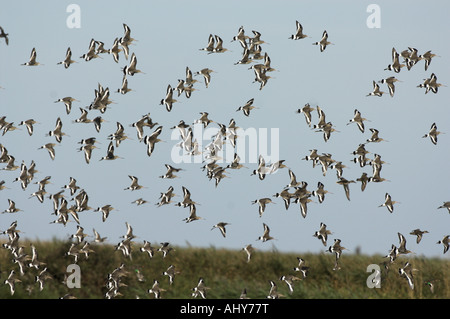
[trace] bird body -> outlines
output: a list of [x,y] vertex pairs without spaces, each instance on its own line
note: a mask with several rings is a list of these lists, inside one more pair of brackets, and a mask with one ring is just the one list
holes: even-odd
[[445,208],[447,209],[450,214],[450,201],[447,201],[442,204],[444,205],[439,206],[438,209]]
[[438,140],[438,135],[442,133],[442,132],[439,131],[438,132],[436,123],[433,123],[428,133],[422,136],[422,138],[426,138],[429,137],[431,141],[434,145],[436,145]]
[[71,64],[76,63],[78,62],[74,60],[72,60],[72,52],[70,47],[67,48],[65,58],[63,61],[57,63],[57,65],[63,64],[66,69],[70,67]]
[[395,49],[396,48],[392,48],[392,63],[388,65],[385,69],[385,70],[394,71],[395,73],[399,73],[403,67],[407,66],[406,65],[402,63],[400,63],[399,58],[400,55],[398,53]]
[[8,276],[8,278],[3,282],[8,285],[9,285],[10,289],[11,296],[12,295],[14,295],[15,291],[15,284],[18,283],[23,282],[18,278],[16,276],[15,270],[11,270],[11,271]]
[[153,284],[151,288],[148,291],[148,293],[153,294],[155,299],[160,299],[161,297],[161,292],[167,291],[159,286],[159,281],[155,279]]
[[266,205],[270,203],[273,203],[271,199],[269,198],[259,198],[261,199],[257,199],[253,201],[252,200],[252,204],[256,204],[256,202],[259,206],[259,215],[261,218],[265,211]]
[[318,45],[320,48],[320,52],[323,52],[326,48],[327,46],[331,44],[331,45],[334,43],[329,42],[328,39],[328,32],[325,30],[323,33],[321,40],[317,42],[313,43],[313,45]]
[[308,37],[307,35],[303,33],[303,27],[299,21],[296,21],[296,33],[291,35],[289,38],[289,39],[298,40]]
[[335,264],[333,270],[338,270],[340,269],[339,262],[342,252],[342,251],[346,249],[346,248],[341,246],[341,240],[339,239],[335,239],[333,245],[329,246],[329,247],[327,251],[335,254]]
[[196,212],[196,208],[195,204],[191,204],[190,206],[189,204],[190,212],[190,213],[188,217],[183,219],[186,223],[189,223],[194,221],[203,219],[203,218],[197,215]]
[[444,246],[443,250],[443,254],[445,254],[449,249],[450,239],[450,235],[446,235],[443,239],[438,241],[437,244],[442,244]]
[[276,284],[273,280],[271,280],[269,281],[270,285],[270,289],[269,292],[267,296],[268,299],[279,299],[280,297],[284,297],[284,295],[278,292],[278,288]]
[[311,112],[315,110],[315,108],[311,107],[309,103],[305,104],[302,108],[297,109],[296,113],[303,113],[305,117],[305,120],[309,127],[311,127],[311,118],[312,120]]
[[221,233],[224,238],[226,237],[226,230],[225,226],[229,225],[229,223],[225,222],[220,222],[216,224],[210,229],[212,230],[216,228],[218,228],[219,229]]
[[173,103],[177,102],[177,100],[173,98],[173,89],[171,85],[169,84],[166,90],[166,94],[165,98],[160,101],[160,105],[164,105],[167,111],[169,112],[171,111],[173,107]]
[[386,193],[385,196],[385,202],[378,207],[386,207],[390,213],[393,213],[394,208],[394,204],[399,202],[395,201],[393,201],[390,194]]
[[292,197],[292,195],[287,189],[283,189],[280,193],[277,193],[272,196],[275,197],[280,197],[283,199],[285,206],[285,208],[287,211],[290,205],[290,201]]
[[91,39],[88,50],[86,53],[81,56],[80,57],[80,58],[85,60],[86,61],[90,61],[96,58],[100,58],[100,57],[97,53],[96,47],[97,43],[94,39]]
[[419,229],[414,229],[414,230],[410,232],[410,234],[416,236],[416,243],[419,244],[422,239],[423,235],[423,234],[428,233],[430,233],[426,230],[423,231]]
[[339,177],[341,178],[336,182],[339,184],[343,186],[344,188],[345,193],[348,200],[350,201],[350,193],[349,184],[354,183],[356,182],[352,180],[347,180],[347,179],[343,177]]
[[439,56],[431,52],[431,50],[427,51],[421,55],[419,55],[419,58],[423,60],[425,60],[425,71],[427,71],[433,57],[439,57]]
[[250,111],[253,109],[257,108],[257,107],[253,105],[254,99],[253,97],[252,99],[248,100],[245,105],[239,107],[236,111],[241,111],[245,114],[244,115],[248,117],[250,115]]
[[108,147],[107,154],[99,160],[108,160],[106,161],[114,160],[121,157],[117,156],[119,155],[115,155],[115,150],[114,146],[113,141],[111,141]]
[[412,289],[414,289],[414,283],[413,270],[412,265],[407,261],[404,265],[404,266],[398,269],[400,276],[406,279],[408,283],[408,286]]
[[275,239],[275,238],[270,235],[270,228],[264,223],[263,222],[264,231],[263,235],[257,239],[263,242],[267,242],[267,241]]
[[146,240],[144,240],[144,244],[140,249],[141,252],[146,253],[148,254],[149,258],[153,258],[155,250],[152,246],[150,242]]
[[297,281],[303,280],[302,279],[294,275],[284,275],[279,278],[279,279],[287,284],[289,291],[289,292],[291,295],[294,291],[294,283]]
[[16,207],[16,205],[15,201],[14,201],[10,199],[8,199],[9,207],[2,212],[3,213],[16,213],[22,211],[22,210]]
[[348,125],[352,123],[356,123],[358,126],[359,129],[363,134],[365,130],[364,124],[364,121],[367,121],[367,119],[362,117],[361,114],[361,112],[356,109],[354,111],[354,117],[346,124]]
[[201,277],[198,282],[197,286],[192,289],[193,292],[191,296],[195,298],[200,295],[202,299],[206,299],[207,294],[206,294],[208,289],[210,289],[210,288],[206,286],[203,278]]
[[137,59],[135,54],[133,51],[131,58],[131,60],[129,64],[123,68],[123,71],[124,77],[128,75],[133,76],[137,73],[143,73],[142,71],[136,68],[137,63]]
[[37,53],[35,48],[33,48],[30,55],[29,61],[22,64],[22,65],[29,66],[36,66],[41,65],[40,63],[36,61]]
[[395,92],[395,82],[402,82],[396,78],[394,77],[396,76],[390,76],[392,77],[385,78],[379,81],[379,83],[386,84],[387,84],[389,91],[390,96],[393,97]]
[[165,275],[169,277],[169,284],[172,285],[174,281],[174,277],[182,272],[176,269],[176,268],[172,263],[163,273],[163,275]]
[[169,253],[170,252],[176,250],[172,247],[169,247],[170,243],[168,242],[162,242],[160,248],[157,249],[157,251],[162,253],[163,254],[163,258],[166,258]]
[[406,240],[405,236],[400,233],[398,233],[399,243],[399,245],[396,251],[397,256],[403,254],[408,254],[413,252],[409,250],[406,247],[407,240]]
[[320,223],[320,227],[319,230],[314,233],[313,236],[318,238],[318,239],[322,241],[322,243],[326,248],[328,236],[329,235],[333,233],[329,230],[327,228],[326,224],[322,223]]
[[367,94],[367,96],[374,96],[383,97],[381,96],[387,92],[384,92],[380,90],[380,86],[374,81],[373,82],[373,91]]
[[245,252],[246,252],[247,256],[247,263],[250,262],[252,255],[255,249],[251,244],[249,244],[245,246],[241,249]]
[[307,277],[310,267],[306,266],[305,265],[305,260],[299,257],[297,257],[298,262],[298,266],[293,268],[294,271],[301,272],[303,277],[303,279]]
[[138,190],[144,187],[144,186],[141,185],[140,186],[138,177],[130,175],[127,176],[131,179],[131,185],[124,189],[125,190],[132,190],[130,191]]

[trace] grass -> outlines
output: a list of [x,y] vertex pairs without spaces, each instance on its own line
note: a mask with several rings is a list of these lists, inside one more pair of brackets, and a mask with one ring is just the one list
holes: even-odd
[[[106,244],[90,244],[95,251],[86,260],[83,255],[78,262],[81,273],[81,288],[68,288],[64,281],[67,275],[67,266],[73,263],[73,256],[64,256],[70,245],[69,241],[54,240],[46,242],[33,241],[41,261],[45,262],[52,279],[45,282],[44,290],[39,292],[39,285],[34,280],[39,271],[33,268],[26,267],[24,276],[19,276],[19,267],[12,259],[12,253],[4,247],[0,249],[1,282],[0,287],[0,298],[57,299],[69,293],[79,299],[105,299],[107,275],[123,263],[128,273],[122,280],[125,285],[119,288],[120,295],[115,298],[138,299],[154,298],[148,291],[155,279],[159,280],[164,299],[191,299],[192,290],[201,276],[209,288],[207,299],[238,299],[243,288],[247,288],[247,296],[252,299],[261,299],[267,297],[270,287],[269,280],[275,281],[283,299],[450,299],[450,264],[449,260],[405,256],[401,256],[386,270],[382,264],[386,259],[381,256],[352,255],[344,252],[341,258],[341,270],[333,270],[334,262],[334,255],[328,253],[316,254],[305,254],[301,256],[310,268],[308,276],[295,284],[294,292],[290,294],[287,285],[278,279],[283,275],[292,274],[302,277],[292,269],[298,265],[296,254],[273,251],[266,252],[256,251],[248,264],[245,252],[222,249],[210,248],[177,247],[163,259],[161,253],[156,252],[153,258],[139,251],[140,243],[134,242],[131,259],[125,256],[112,245]],[[382,271],[381,288],[367,288],[366,281],[371,272],[366,271],[369,264],[379,264]],[[414,290],[410,289],[405,279],[399,276],[398,270],[408,259],[416,270]],[[15,269],[22,282],[16,284],[15,295],[10,295],[9,286],[3,284],[11,269]],[[169,285],[169,278],[162,274],[172,263],[181,273],[175,277],[173,285]],[[30,243],[24,240],[20,243],[25,249],[25,253],[31,254]],[[143,274],[145,282],[137,281],[136,270]],[[435,291],[431,291],[426,281],[435,281]]]

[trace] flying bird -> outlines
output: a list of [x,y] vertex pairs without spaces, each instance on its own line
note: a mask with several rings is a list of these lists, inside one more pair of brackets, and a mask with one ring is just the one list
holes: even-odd
[[407,240],[406,240],[405,236],[398,232],[399,244],[399,246],[396,250],[396,252],[397,256],[403,254],[408,254],[413,252],[409,250],[406,247]]
[[224,48],[223,45],[223,41],[221,37],[217,35],[214,35],[215,43],[216,43],[212,51],[207,53],[222,53],[228,51],[228,49]]
[[404,266],[398,269],[398,273],[399,273],[401,277],[406,279],[408,283],[408,286],[412,289],[414,289],[414,285],[413,270],[412,266],[408,260],[404,265]]
[[280,297],[284,297],[284,295],[278,292],[278,288],[276,284],[273,280],[270,280],[269,282],[271,286],[269,292],[267,296],[267,299],[279,299]]
[[375,96],[382,97],[383,94],[385,94],[385,92],[381,91],[379,86],[374,80],[373,82],[373,91],[367,94],[366,96]]
[[92,38],[89,45],[88,51],[79,58],[86,60],[84,61],[90,61],[96,58],[100,58],[100,57],[97,53],[96,47],[97,43],[97,42]]
[[16,274],[14,268],[9,274],[7,279],[3,282],[8,285],[9,285],[10,289],[10,294],[13,295],[14,295],[15,291],[15,285],[16,283],[20,283],[23,281],[16,277]]
[[297,281],[303,280],[302,279],[294,275],[284,275],[279,278],[279,279],[287,284],[289,291],[289,292],[291,295],[294,291],[294,283]]
[[137,73],[139,73],[146,74],[140,70],[136,68],[137,63],[137,59],[135,54],[133,51],[131,58],[131,60],[129,64],[123,68],[123,72],[124,76],[131,75],[129,76],[133,76]]
[[343,186],[344,188],[345,193],[348,200],[350,201],[350,193],[349,184],[354,183],[356,182],[352,180],[347,180],[346,178],[342,177],[341,176],[337,182],[337,183]]
[[69,114],[70,114],[72,106],[72,103],[75,101],[79,102],[78,100],[74,98],[69,96],[70,97],[67,97],[61,98],[55,101],[55,103],[62,102],[64,103],[66,109],[66,113]]
[[22,64],[20,65],[31,66],[35,66],[42,65],[42,64],[36,61],[37,53],[35,48],[33,48],[30,55],[29,61]]
[[34,129],[33,125],[37,123],[39,123],[33,119],[27,119],[29,120],[22,121],[19,123],[19,127],[21,125],[25,125],[27,129],[29,136],[32,136]]
[[293,268],[294,271],[301,272],[304,280],[304,278],[306,278],[310,269],[310,267],[309,266],[305,266],[306,263],[305,260],[299,257],[297,257],[298,262],[298,266]]
[[270,229],[267,224],[263,223],[264,231],[262,236],[258,237],[257,241],[258,240],[264,242],[275,239],[275,238],[270,235]]
[[130,191],[138,190],[144,187],[138,183],[138,177],[130,175],[127,176],[131,179],[131,185],[124,189],[125,190],[132,190]]
[[303,33],[303,27],[299,21],[296,21],[296,33],[291,35],[289,38],[290,39],[297,40],[302,39],[308,37],[307,35]]
[[378,206],[381,207],[386,207],[390,213],[393,213],[394,208],[394,204],[400,202],[394,201],[393,201],[390,194],[386,193],[385,196],[385,202],[382,204]]
[[442,244],[444,247],[443,254],[444,254],[449,250],[450,236],[450,235],[446,235],[443,239],[438,241],[437,244]]
[[169,284],[172,285],[174,281],[174,277],[182,272],[176,269],[176,268],[172,263],[163,273],[163,275],[165,275],[169,277]]
[[119,90],[118,88],[116,92],[121,94],[124,95],[133,90],[128,87],[128,80],[126,76],[123,76],[121,88],[120,86]]
[[403,67],[407,66],[406,65],[402,63],[400,63],[399,58],[400,55],[399,54],[394,47],[393,49],[392,47],[392,63],[387,66],[384,70],[394,71],[395,73],[399,73]]
[[431,50],[430,50],[428,51],[427,51],[421,55],[419,55],[419,59],[420,58],[423,60],[425,60],[425,71],[427,71],[433,57],[439,57],[439,56],[431,52]]
[[225,222],[220,222],[216,224],[210,229],[212,230],[216,228],[218,228],[219,229],[221,233],[224,238],[226,237],[226,230],[225,226],[229,225],[229,223]]
[[204,218],[197,215],[196,212],[197,211],[196,208],[195,204],[191,204],[190,206],[189,204],[190,212],[190,213],[188,217],[183,219],[186,223],[189,223],[198,220],[204,219]]
[[150,157],[152,154],[154,150],[156,143],[163,141],[158,138],[162,131],[163,127],[161,126],[160,126],[156,128],[156,130],[150,135],[146,135],[143,140],[147,147],[147,155]]
[[169,112],[171,111],[173,107],[173,103],[177,102],[177,100],[173,98],[173,89],[171,85],[169,84],[166,91],[166,95],[165,98],[160,101],[160,105],[164,105],[167,111]]
[[4,213],[16,213],[22,210],[16,207],[16,204],[14,200],[8,199],[8,201],[9,207],[3,211],[1,212]]
[[66,69],[69,68],[72,63],[78,63],[77,61],[73,60],[72,59],[72,52],[70,47],[67,48],[65,58],[64,60],[57,63],[57,65],[63,64]]
[[326,48],[329,45],[333,45],[334,43],[329,42],[328,39],[328,32],[325,30],[323,33],[321,40],[317,42],[314,42],[313,45],[319,45],[320,49],[320,52],[323,52]]
[[411,234],[409,235],[413,235],[416,236],[416,243],[419,244],[422,239],[423,235],[423,234],[428,233],[430,233],[426,230],[423,231],[419,229],[415,229],[409,233]]
[[6,45],[9,45],[9,39],[8,35],[10,34],[6,33],[5,33],[4,29],[0,26],[0,38],[4,38],[5,40]]
[[305,117],[306,123],[307,123],[310,128],[311,126],[311,118],[312,120],[311,112],[315,110],[315,108],[311,107],[309,103],[306,103],[304,107],[297,109],[296,113],[303,113]]
[[312,235],[320,240],[321,240],[322,243],[326,248],[328,236],[329,235],[333,233],[331,231],[327,229],[327,225],[321,222],[319,230]]
[[195,72],[194,76],[195,75],[199,75],[203,76],[206,88],[208,88],[211,80],[211,73],[216,72],[208,68],[204,68],[199,71]]
[[114,145],[112,140],[109,144],[108,148],[107,153],[104,157],[100,158],[100,161],[105,160],[114,160],[120,158],[118,155],[115,155],[115,150]]
[[433,123],[428,133],[422,136],[422,138],[426,138],[429,137],[431,141],[434,145],[436,145],[438,140],[438,135],[442,133],[442,132],[439,131],[438,132],[436,123]]
[[161,297],[161,292],[167,291],[159,286],[159,281],[155,279],[153,284],[151,288],[147,290],[149,294],[154,294],[154,298],[156,299],[160,299]]
[[245,105],[239,107],[236,111],[242,111],[244,115],[248,117],[250,115],[250,111],[253,109],[257,108],[257,107],[253,105],[254,99],[255,98],[252,98],[246,102]]
[[395,82],[403,82],[394,77],[396,76],[390,76],[392,77],[385,78],[379,81],[379,83],[383,84],[387,84],[389,91],[390,96],[393,97],[395,92]]
[[118,46],[120,45],[119,38],[115,38],[115,39],[112,46],[108,51],[107,53],[110,54],[112,54],[114,60],[117,64],[119,61],[119,53],[123,50]]
[[255,204],[257,203],[259,206],[259,216],[262,217],[262,214],[263,216],[267,204],[272,203],[274,202],[269,198],[262,198],[255,200],[250,203]]
[[447,209],[450,214],[450,201],[447,201],[442,204],[444,205],[439,206],[438,209],[445,208]]
[[335,254],[335,264],[333,270],[340,270],[339,261],[343,250],[346,250],[346,248],[341,246],[341,240],[339,239],[335,239],[333,245],[329,246],[327,252],[330,252]]
[[250,262],[252,255],[255,250],[255,248],[250,244],[249,244],[245,246],[241,249],[246,252],[247,256],[247,263]]
[[207,53],[212,53],[214,51],[215,45],[215,39],[213,35],[214,34],[210,34],[208,38],[208,42],[206,46],[204,47],[199,49],[199,50],[209,52]]
[[365,130],[364,121],[367,121],[367,119],[361,116],[361,112],[356,109],[354,111],[354,116],[352,119],[351,118],[347,124],[348,125],[352,123],[356,123],[358,126],[359,129],[363,134]]

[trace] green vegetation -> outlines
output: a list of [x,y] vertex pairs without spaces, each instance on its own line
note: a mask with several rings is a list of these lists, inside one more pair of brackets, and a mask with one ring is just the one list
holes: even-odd
[[[0,286],[0,298],[27,298],[54,299],[70,294],[80,299],[105,299],[107,276],[124,262],[128,274],[120,281],[126,285],[119,288],[120,295],[115,298],[155,298],[147,292],[152,286],[154,278],[159,280],[163,299],[190,299],[193,287],[197,284],[199,278],[203,277],[208,288],[208,299],[221,298],[238,299],[242,290],[246,287],[248,299],[266,298],[270,288],[269,280],[273,280],[278,286],[278,291],[286,298],[309,299],[335,298],[364,299],[395,299],[427,298],[450,299],[450,262],[445,259],[433,259],[414,256],[400,256],[387,270],[382,263],[388,260],[381,256],[371,256],[355,255],[343,253],[340,260],[341,270],[334,271],[334,256],[330,253],[297,255],[290,253],[281,253],[277,251],[264,252],[256,250],[248,264],[246,252],[213,248],[190,248],[176,247],[164,259],[161,252],[156,252],[153,258],[140,251],[141,243],[135,241],[132,252],[132,259],[126,257],[111,244],[91,244],[93,251],[86,260],[83,254],[78,261],[81,272],[81,288],[69,288],[63,283],[67,274],[67,266],[73,263],[74,257],[65,255],[71,242],[55,240],[51,242],[32,241],[37,250],[40,261],[45,262],[49,272],[53,278],[45,282],[43,291],[39,291],[39,286],[34,279],[40,270],[26,267],[24,276],[19,275],[19,265],[13,262],[11,250],[0,248],[1,281]],[[279,279],[283,275],[291,274],[303,277],[292,269],[298,265],[297,257],[302,257],[310,268],[308,276],[295,284],[294,292],[290,294],[287,285]],[[371,272],[366,272],[369,264],[379,264],[382,271],[381,288],[367,288],[366,281]],[[414,290],[410,289],[405,279],[399,276],[398,270],[409,259],[414,269]],[[15,293],[12,297],[8,286],[3,283],[12,269],[16,270],[17,276],[23,281],[17,284]],[[175,276],[173,285],[169,285],[169,278],[162,274],[172,263],[181,273]],[[20,243],[25,249],[26,253],[31,255],[30,243],[24,240]],[[138,281],[136,269],[144,276],[145,282]],[[426,281],[433,281],[435,286],[433,293]],[[159,248],[156,242],[152,247]]]

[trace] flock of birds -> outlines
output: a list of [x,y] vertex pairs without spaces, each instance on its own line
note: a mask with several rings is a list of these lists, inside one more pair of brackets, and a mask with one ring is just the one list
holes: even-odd
[[[47,176],[39,181],[33,182],[37,171],[35,162],[18,164],[16,159],[0,142],[0,163],[4,164],[2,171],[20,171],[14,182],[19,182],[23,190],[33,183],[38,185],[38,189],[29,198],[36,197],[42,204],[47,197],[53,201],[52,213],[57,217],[50,223],[66,225],[71,220],[77,222],[77,230],[71,237],[71,245],[65,255],[77,264],[81,258],[87,259],[95,249],[86,238],[91,237],[81,225],[78,213],[91,210],[102,213],[102,221],[106,222],[111,211],[116,208],[109,204],[95,208],[89,206],[89,196],[73,176],[57,193],[48,193],[45,186],[50,183],[51,176]],[[217,123],[217,133],[209,144],[201,149],[193,133],[193,126],[182,120],[170,129],[179,129],[181,141],[178,145],[187,154],[193,156],[203,154],[206,163],[202,168],[209,180],[214,180],[216,188],[229,171],[245,167],[236,152],[232,163],[220,166],[218,154],[228,141],[235,148],[238,138],[236,121],[232,118],[228,125],[215,122],[209,118],[208,112],[201,112],[199,118],[192,124],[201,124],[204,128]],[[320,166],[324,177],[330,169],[336,171],[337,183],[343,187],[346,198],[350,200],[350,184],[359,182],[363,192],[369,183],[380,183],[387,180],[381,176],[383,161],[378,153],[369,159],[366,144],[384,142],[376,128],[370,128],[372,135],[353,152],[355,163],[361,167],[372,166],[372,176],[365,173],[355,180],[346,179],[343,172],[346,167],[342,161],[335,160],[330,153],[320,153],[315,148],[301,159],[311,162],[313,168]],[[298,204],[303,218],[307,218],[308,204],[316,197],[319,203],[324,202],[327,191],[323,183],[319,181],[315,190],[308,190],[308,182],[298,181],[292,169],[287,167],[283,159],[267,165],[263,156],[259,156],[258,164],[251,174],[261,180],[283,168],[289,172],[289,183],[279,192],[270,197],[254,199],[250,204],[257,204],[259,217],[262,217],[268,205],[275,202],[273,198],[281,198],[287,211],[292,203]],[[42,292],[47,280],[52,278],[43,262],[39,258],[35,247],[31,244],[31,256],[21,244],[17,220],[1,233],[8,238],[2,246],[10,251],[13,261],[20,268],[10,270],[8,278],[3,282],[10,287],[11,294],[15,294],[15,285],[29,268],[39,271],[35,278]],[[87,52],[79,57],[87,62],[109,54],[117,64],[122,56],[129,62],[122,69],[122,86],[115,91],[123,95],[133,90],[128,87],[128,78],[143,73],[139,68],[136,55],[130,52],[129,46],[135,42],[128,25],[124,24],[124,35],[114,39],[111,49],[105,49],[103,42],[91,39]],[[265,43],[260,32],[252,30],[252,37],[246,34],[241,26],[230,42],[238,42],[242,49],[242,56],[234,65],[248,65],[255,75],[253,83],[258,83],[260,91],[266,86],[274,70],[269,55],[262,47]],[[195,71],[186,66],[185,79],[178,79],[177,86],[169,84],[160,104],[170,113],[182,95],[190,99],[200,81],[195,76],[202,76],[205,88],[210,86],[215,71],[208,68]],[[97,132],[101,130],[105,114],[112,103],[109,88],[98,84],[92,102],[85,108],[79,107],[80,115],[73,123],[82,123],[94,125]],[[129,126],[135,128],[138,139],[145,147],[146,154],[150,157],[154,152],[164,127],[153,120],[148,112]],[[409,70],[423,59],[427,71],[433,58],[437,56],[429,51],[419,55],[417,49],[409,48],[399,53],[392,48],[392,63],[385,69],[399,73],[404,66]],[[307,125],[317,132],[323,132],[324,142],[328,142],[336,128],[326,118],[324,110],[318,105],[313,107],[308,103],[295,112],[304,115]],[[175,188],[171,186],[159,197],[158,207],[170,204],[189,210],[189,215],[183,219],[187,224],[204,218],[197,215],[197,204],[188,188],[182,187],[182,201],[173,201]],[[345,248],[337,237],[330,246],[327,237],[333,233],[321,222],[319,229],[312,234],[326,247],[326,251],[335,255],[333,270],[341,270],[340,259]],[[104,298],[113,298],[121,295],[122,279],[129,274],[124,263],[107,275]],[[116,153],[122,143],[129,138],[124,125],[117,121],[117,130],[108,136],[109,143],[106,154],[98,160],[112,161],[121,158]],[[56,146],[61,143],[65,135],[62,117],[58,117],[54,128],[46,135],[55,138],[55,142],[47,143],[38,148],[48,151],[51,160],[58,156]],[[293,271],[302,275],[288,274],[281,276],[278,280],[285,282],[292,294],[296,282],[306,278],[310,270],[303,258],[297,257],[298,265],[293,267]],[[126,221],[127,232],[114,248],[131,260],[136,244],[132,226]],[[33,119],[22,120],[17,126],[4,115],[0,117],[2,136],[25,125],[30,136],[34,134],[33,125],[40,122]],[[145,239],[138,250],[152,258],[159,252],[163,258],[175,251],[169,242],[163,242],[158,249]],[[406,237],[398,232],[399,241],[398,246],[393,244],[387,256],[386,268],[393,264],[398,256],[412,253],[406,246]],[[206,46],[199,49],[207,54],[220,54],[229,51],[220,36],[210,34]],[[98,142],[96,136],[80,140],[77,150],[84,153],[85,162],[89,164]],[[373,81],[373,91],[367,95],[381,97],[384,93],[379,84],[387,84],[390,96],[394,96],[397,79],[392,76],[378,81]],[[437,93],[442,84],[437,82],[437,77],[434,73],[417,86],[428,92]],[[410,288],[414,288],[413,269],[409,260],[398,271],[399,275],[405,278]],[[202,277],[192,289],[191,297],[206,298],[208,289]],[[355,109],[353,118],[349,119],[348,125],[356,124],[361,132],[365,132],[365,119],[359,110]],[[80,101],[68,95],[53,102],[64,104],[67,116],[72,113],[72,103]],[[257,109],[252,98],[235,110],[249,117],[253,109]],[[66,69],[79,62],[73,59],[70,46],[63,60],[57,63]],[[158,177],[172,180],[181,169],[165,163],[167,171]],[[160,287],[160,282],[156,278],[148,292],[158,299],[166,289]],[[325,29],[320,40],[313,43],[323,52],[331,44]],[[310,37],[303,33],[303,26],[296,20],[296,32],[290,36],[290,40],[301,40]],[[137,176],[129,175],[131,184],[123,190],[135,191],[143,188]],[[163,272],[171,285],[179,271],[173,264]],[[256,240],[266,242],[274,239],[267,224],[263,223],[262,235]],[[267,297],[276,299],[284,295],[278,292],[276,280],[270,280],[270,290]],[[23,66],[40,66],[37,51],[33,48],[29,59]],[[395,202],[387,192],[384,203],[380,203],[380,207],[386,207],[390,213],[394,212]],[[435,145],[439,132],[434,122],[430,130],[422,137],[429,137]],[[226,228],[230,223],[221,221],[212,226],[211,230],[218,229],[222,237],[226,237]],[[14,200],[8,199],[9,206],[2,213],[21,213]],[[417,237],[417,244],[428,231],[416,229],[409,234]],[[444,245],[444,254],[449,250],[449,234],[436,243]],[[249,244],[242,248],[250,262],[254,247]],[[94,229],[94,243],[103,243],[106,239]],[[0,37],[9,45],[8,34],[0,27]],[[140,197],[131,204],[142,205],[149,202]],[[450,214],[450,201],[437,208],[446,208]],[[8,187],[3,179],[0,183],[0,191]],[[99,111],[100,115],[90,119],[89,113]],[[313,112],[317,112],[318,120],[313,124]],[[239,298],[247,298],[245,288]]]

